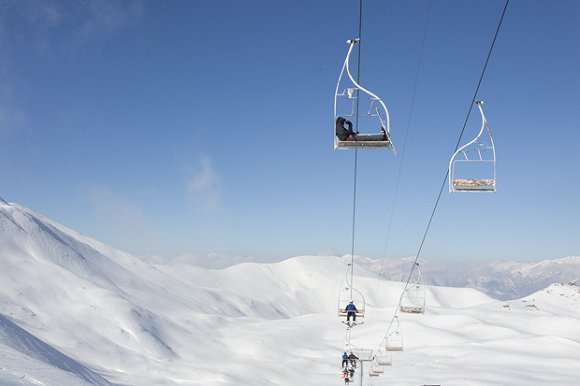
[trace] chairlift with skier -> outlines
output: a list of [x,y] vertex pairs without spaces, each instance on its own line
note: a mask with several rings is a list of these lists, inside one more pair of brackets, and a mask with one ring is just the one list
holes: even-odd
[[354,45],[360,42],[360,38],[348,40],[349,48],[336,87],[334,101],[334,117],[333,121],[334,141],[334,147],[343,149],[365,147],[394,149],[391,139],[390,128],[390,119],[388,110],[385,104],[379,96],[360,85],[353,77],[350,67],[350,60]]

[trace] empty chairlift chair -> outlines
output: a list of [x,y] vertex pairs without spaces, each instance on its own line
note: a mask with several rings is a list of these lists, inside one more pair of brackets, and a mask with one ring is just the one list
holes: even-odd
[[480,130],[474,139],[457,149],[451,158],[449,165],[449,192],[496,192],[496,157],[494,143],[492,135],[482,108],[484,101],[476,100],[473,102],[477,105],[481,115],[482,122]]
[[369,376],[374,377],[376,377],[384,373],[384,371],[382,367],[378,365],[377,361],[377,357],[375,357],[371,365],[371,367],[369,371]]
[[371,369],[370,371],[380,375],[384,373],[384,369],[379,365],[376,359],[375,360],[371,365]]
[[401,327],[397,316],[395,316],[394,322],[389,330],[385,339],[385,347],[386,351],[403,351],[403,337]]
[[403,293],[400,308],[401,312],[410,313],[425,313],[425,287],[419,265],[419,263],[415,263],[415,268],[413,272],[414,280],[409,282]]
[[378,365],[384,367],[393,365],[392,364],[392,356],[391,352],[389,352],[381,350],[377,355],[377,356],[376,360]]

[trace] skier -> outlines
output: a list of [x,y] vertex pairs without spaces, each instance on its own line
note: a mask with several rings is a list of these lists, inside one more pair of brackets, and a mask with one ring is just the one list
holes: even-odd
[[347,313],[347,323],[350,327],[350,318],[352,317],[354,324],[356,321],[356,312],[358,312],[358,311],[352,300],[351,300],[345,309]]
[[345,351],[342,356],[342,362],[341,366],[342,368],[346,368],[346,365],[347,367],[349,357]]
[[356,364],[359,358],[355,355],[354,355],[352,351],[351,351],[348,357],[349,360],[352,367],[352,368],[356,368]]
[[[341,141],[348,140],[353,140],[355,135],[355,134],[352,128],[352,123],[344,118],[342,117],[338,117],[336,121],[336,135]],[[348,128],[343,125],[347,124]]]
[[349,372],[345,367],[343,370],[343,378],[346,386],[347,385],[348,385],[350,381],[350,376]]

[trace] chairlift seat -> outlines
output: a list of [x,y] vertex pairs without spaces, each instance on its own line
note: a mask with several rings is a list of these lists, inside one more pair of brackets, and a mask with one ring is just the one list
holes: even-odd
[[[346,317],[348,313],[347,312],[346,310],[341,308],[340,310],[339,308],[339,316],[344,317]],[[360,311],[355,312],[356,317],[359,317],[364,318],[364,310],[360,310]]]
[[336,147],[339,148],[363,147],[382,148],[392,148],[392,142],[388,139],[384,139],[382,135],[378,134],[358,134],[354,140],[346,140],[342,141],[338,140],[336,142]]
[[495,183],[495,179],[453,179],[451,191],[460,192],[493,192],[496,190]]
[[496,182],[492,179],[453,179],[452,184],[453,182],[453,186],[458,187],[482,187],[493,186]]
[[425,308],[421,307],[405,306],[401,305],[400,308],[401,312],[408,313],[424,313],[424,309]]

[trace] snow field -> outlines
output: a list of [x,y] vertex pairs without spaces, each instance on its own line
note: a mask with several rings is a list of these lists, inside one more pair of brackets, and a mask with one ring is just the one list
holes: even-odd
[[[345,327],[337,318],[338,290],[346,269],[347,259],[329,256],[302,256],[273,264],[244,263],[216,271],[185,264],[152,264],[77,233],[16,204],[0,203],[0,385],[73,385],[113,383],[127,385],[296,385],[340,385],[340,356],[345,347]],[[473,289],[427,286],[425,315],[399,313],[405,351],[392,353],[393,365],[372,382],[374,386],[433,384],[458,385],[576,385],[580,374],[580,292],[576,286],[556,284],[524,298],[508,301],[495,300]],[[362,267],[356,267],[354,283],[367,299],[365,323],[352,329],[352,344],[359,348],[379,349],[405,283],[388,281]]]

